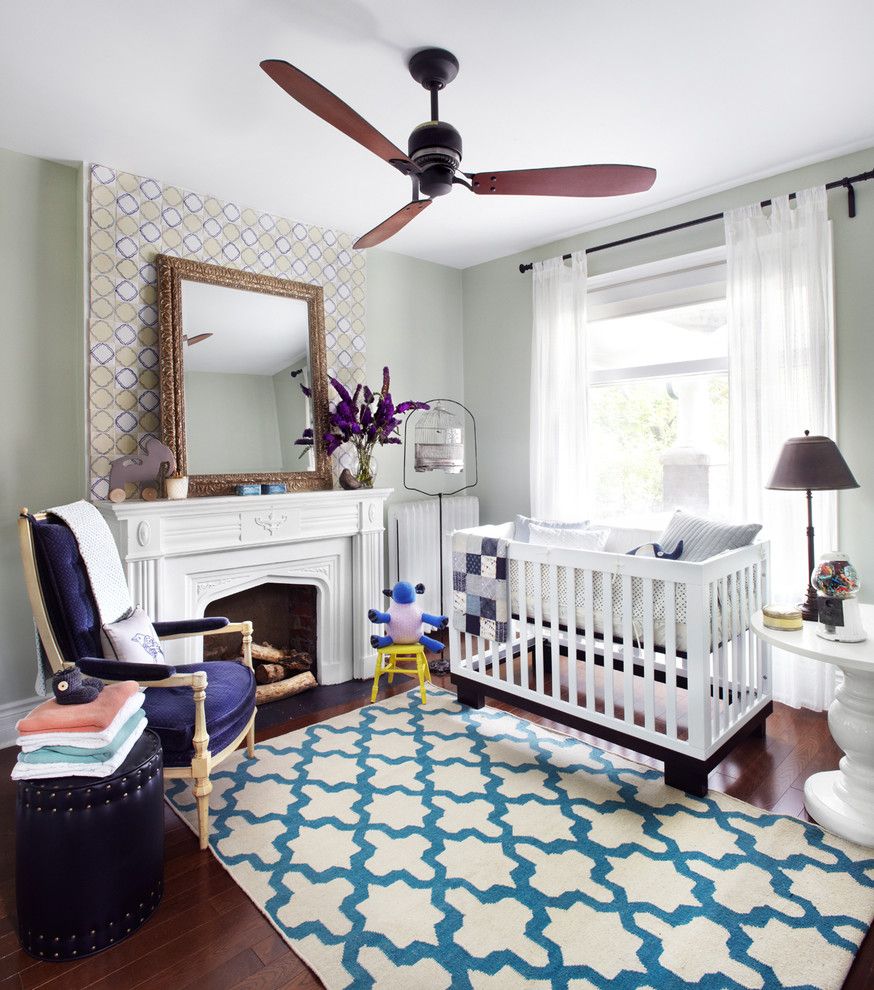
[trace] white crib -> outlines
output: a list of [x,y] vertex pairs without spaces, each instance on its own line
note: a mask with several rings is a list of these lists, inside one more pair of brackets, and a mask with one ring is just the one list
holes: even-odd
[[488,695],[664,761],[666,783],[699,795],[707,794],[707,774],[740,739],[754,732],[762,736],[772,708],[769,649],[750,630],[750,616],[767,601],[768,542],[761,542],[696,563],[515,542],[513,523],[460,531],[509,540],[510,623],[506,644],[479,639],[450,625],[451,679],[463,704],[480,708]]

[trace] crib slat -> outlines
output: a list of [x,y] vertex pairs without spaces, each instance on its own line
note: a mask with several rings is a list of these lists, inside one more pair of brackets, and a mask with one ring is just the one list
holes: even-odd
[[741,716],[743,709],[743,687],[741,663],[741,651],[740,644],[742,636],[739,620],[739,572],[732,572],[728,578],[728,584],[730,596],[732,620],[731,624],[732,634],[732,646],[731,650],[734,692],[732,711],[732,722],[736,721]]
[[732,673],[730,665],[729,644],[731,634],[730,619],[730,607],[728,598],[726,577],[722,576],[718,581],[718,597],[717,622],[719,627],[720,641],[720,664],[721,678],[723,682],[723,702],[721,714],[721,726],[724,731],[731,723],[732,718],[733,682]]
[[534,569],[534,690],[539,694],[543,694],[543,584],[540,564],[535,562]]
[[578,705],[577,673],[577,630],[576,607],[576,570],[568,565],[565,569],[566,601],[566,620],[568,649],[567,669],[568,683],[568,701],[573,705]]
[[515,682],[514,673],[514,648],[516,639],[513,614],[516,610],[520,616],[524,614],[521,607],[513,601],[513,582],[508,580],[509,592],[506,647],[505,668],[505,679],[508,685],[513,686]]
[[[756,690],[757,698],[760,699],[763,694],[763,683],[764,649],[763,641],[758,637],[756,637],[755,649],[756,661]],[[761,584],[762,576],[760,563],[755,563],[752,568],[753,576],[753,607],[755,611],[760,608]]]
[[613,609],[612,576],[605,572],[602,577],[603,616],[602,621],[603,625],[604,681],[604,713],[609,717],[614,717],[613,675],[614,671],[613,660],[614,656],[613,643]]
[[741,632],[739,643],[739,661],[742,671],[744,697],[743,712],[747,711],[756,700],[751,689],[750,668],[750,660],[747,647],[750,634],[749,623],[750,616],[748,604],[748,576],[749,570],[746,566],[740,570],[738,591],[739,599],[739,621]]
[[500,680],[500,645],[497,640],[492,640],[489,644],[491,654],[492,676],[495,680]]
[[669,738],[677,739],[677,667],[676,644],[676,583],[672,581],[665,581],[665,659],[666,719],[666,733]]
[[[762,648],[763,688],[768,696],[772,695],[771,664],[771,650],[762,640]],[[760,599],[757,604],[757,608],[761,608],[763,604],[768,601],[769,593],[769,575],[767,571],[767,563],[763,559],[759,565],[761,570],[760,591]]]
[[634,725],[634,650],[632,580],[630,575],[622,575],[622,649],[623,671],[623,698],[624,722]]
[[643,685],[644,703],[644,726],[650,730],[654,730],[654,693],[655,677],[654,636],[653,579],[644,577],[643,584],[644,663],[644,681]]
[[461,651],[460,631],[450,622],[449,631],[450,660],[452,669],[456,669],[460,666],[460,661],[463,655]]
[[530,686],[529,665],[529,652],[528,648],[529,634],[528,597],[527,584],[528,562],[520,559],[518,573],[519,595],[520,636],[521,640],[520,655],[520,686],[527,690]]
[[593,608],[593,571],[587,568],[583,572],[584,616],[585,662],[585,707],[591,711],[596,711],[596,697],[594,675],[594,638],[595,634]]
[[560,622],[561,618],[558,591],[558,566],[549,562],[548,567],[548,575],[550,610],[550,630],[551,654],[550,658],[551,678],[551,694],[554,699],[561,700],[561,663],[560,640]]
[[711,632],[710,644],[711,648],[712,686],[712,701],[713,739],[717,738],[721,733],[723,682],[722,677],[722,665],[719,645],[717,588],[715,581],[710,581],[708,585],[710,607],[709,612]]

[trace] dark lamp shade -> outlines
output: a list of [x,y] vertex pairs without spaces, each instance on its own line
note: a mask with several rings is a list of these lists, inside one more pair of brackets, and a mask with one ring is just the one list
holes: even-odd
[[833,440],[825,436],[805,436],[787,439],[782,449],[770,480],[765,488],[780,490],[838,490],[860,487]]

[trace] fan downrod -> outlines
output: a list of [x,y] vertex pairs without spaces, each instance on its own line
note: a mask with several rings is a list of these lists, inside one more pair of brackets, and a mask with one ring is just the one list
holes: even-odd
[[410,59],[408,65],[411,76],[425,88],[430,91],[442,89],[456,78],[459,70],[459,63],[457,58],[449,51],[439,48],[426,48],[415,53]]

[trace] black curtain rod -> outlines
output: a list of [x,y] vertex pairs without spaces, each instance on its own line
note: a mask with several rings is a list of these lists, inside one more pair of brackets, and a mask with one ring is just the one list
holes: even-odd
[[[586,255],[627,244],[723,219],[724,211],[714,214],[594,246],[585,249]],[[825,189],[846,188],[848,196],[848,214],[851,219],[856,216],[854,184],[874,179],[874,169],[866,172],[826,183]],[[519,264],[519,271],[523,274],[533,268],[533,263]],[[761,201],[761,207],[772,206],[772,199]],[[569,260],[573,255],[564,253],[562,260]],[[796,193],[789,193],[789,199],[796,199]]]

